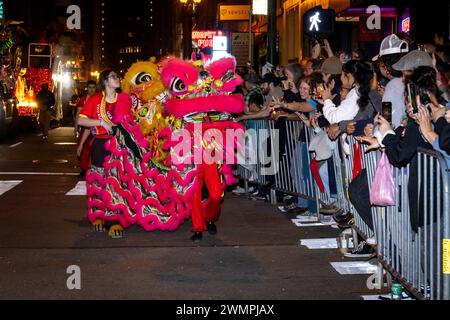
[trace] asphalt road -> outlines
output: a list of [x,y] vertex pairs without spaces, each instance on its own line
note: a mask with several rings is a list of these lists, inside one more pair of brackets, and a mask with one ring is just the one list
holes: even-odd
[[[299,239],[324,238],[335,238],[339,231],[330,227],[298,228],[274,207],[266,203],[253,201],[227,194],[218,228],[219,233],[215,237],[207,235],[198,246],[189,241],[191,230],[189,220],[177,232],[167,233],[161,232],[147,233],[137,227],[127,230],[123,239],[109,239],[106,234],[93,233],[86,217],[86,196],[70,196],[66,195],[79,181],[73,134],[73,128],[59,128],[51,131],[49,142],[43,142],[35,133],[15,138],[0,145],[0,181],[16,181],[17,185],[0,196],[0,299],[224,299],[276,300],[293,299],[359,299],[362,294],[375,294],[365,287],[367,275],[339,275],[329,263],[343,261],[342,255],[335,249],[311,250],[299,245]],[[81,290],[69,290],[66,285],[68,277],[67,268],[73,264],[81,268]]]

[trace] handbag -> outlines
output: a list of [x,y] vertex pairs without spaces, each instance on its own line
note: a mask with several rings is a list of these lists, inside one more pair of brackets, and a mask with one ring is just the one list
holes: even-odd
[[379,206],[395,206],[397,202],[396,201],[396,188],[394,179],[393,174],[393,166],[390,164],[385,152],[383,152],[381,157],[378,163],[377,167],[372,184],[370,195],[370,201],[372,205]]

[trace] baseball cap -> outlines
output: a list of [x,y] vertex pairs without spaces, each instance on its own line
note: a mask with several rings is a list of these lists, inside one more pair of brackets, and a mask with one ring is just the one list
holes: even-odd
[[380,50],[379,54],[372,59],[372,61],[376,61],[380,57],[385,55],[401,53],[407,53],[409,50],[409,46],[407,42],[398,38],[398,36],[394,34],[388,35],[390,36],[385,37],[381,43]]
[[321,68],[321,72],[333,75],[337,75],[342,73],[342,64],[339,58],[334,56],[327,58],[323,63]]
[[433,61],[431,57],[427,52],[419,50],[413,50],[404,56],[396,63],[392,66],[394,70],[400,71],[409,70],[413,70],[420,66],[426,66],[433,67]]

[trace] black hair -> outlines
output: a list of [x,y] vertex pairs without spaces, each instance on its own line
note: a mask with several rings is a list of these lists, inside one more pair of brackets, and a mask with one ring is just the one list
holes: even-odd
[[313,72],[315,71],[319,71],[321,69],[322,63],[320,60],[316,59],[309,59],[308,62],[311,62],[312,66]]
[[356,60],[351,60],[343,65],[343,72],[349,74],[351,73],[359,87],[358,92],[359,94],[358,105],[360,108],[364,108],[368,105],[369,101],[370,83],[373,76],[373,72],[371,68],[366,64],[360,61]]
[[439,90],[437,84],[437,73],[433,67],[425,66],[420,66],[415,69],[409,79],[410,82],[416,84],[416,89],[422,103],[426,104],[430,102],[430,100],[427,93],[429,92],[434,94],[436,97],[440,97]]
[[285,70],[289,70],[293,74],[294,78],[294,82],[297,88],[300,85],[300,81],[303,76],[303,71],[300,64],[298,63],[289,63],[285,68]]
[[398,78],[402,77],[402,72],[400,71],[395,70],[392,66],[400,60],[406,53],[396,53],[394,54],[390,54],[381,56],[380,58],[386,67],[387,70],[393,77]]
[[92,80],[88,80],[86,84],[86,86],[93,85],[97,86],[95,85],[97,85],[96,81]]
[[[316,86],[318,84],[324,83],[323,78],[323,76],[321,72],[314,72],[308,77],[306,78],[311,78],[311,80],[314,86]],[[303,82],[303,79],[302,80]]]
[[114,72],[113,70],[109,69],[102,71],[99,76],[99,84],[102,90],[105,90],[105,83],[108,79],[108,78],[112,72]]

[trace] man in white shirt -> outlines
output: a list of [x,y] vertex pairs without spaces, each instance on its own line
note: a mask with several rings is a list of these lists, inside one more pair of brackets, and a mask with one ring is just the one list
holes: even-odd
[[407,42],[398,38],[395,34],[393,34],[383,39],[380,48],[380,53],[372,59],[373,61],[380,60],[379,68],[382,75],[391,81],[386,85],[382,101],[392,103],[392,123],[394,128],[400,126],[402,119],[406,117],[405,110],[405,99],[404,95],[405,87],[402,76],[402,73],[392,67],[396,63],[410,50]]

